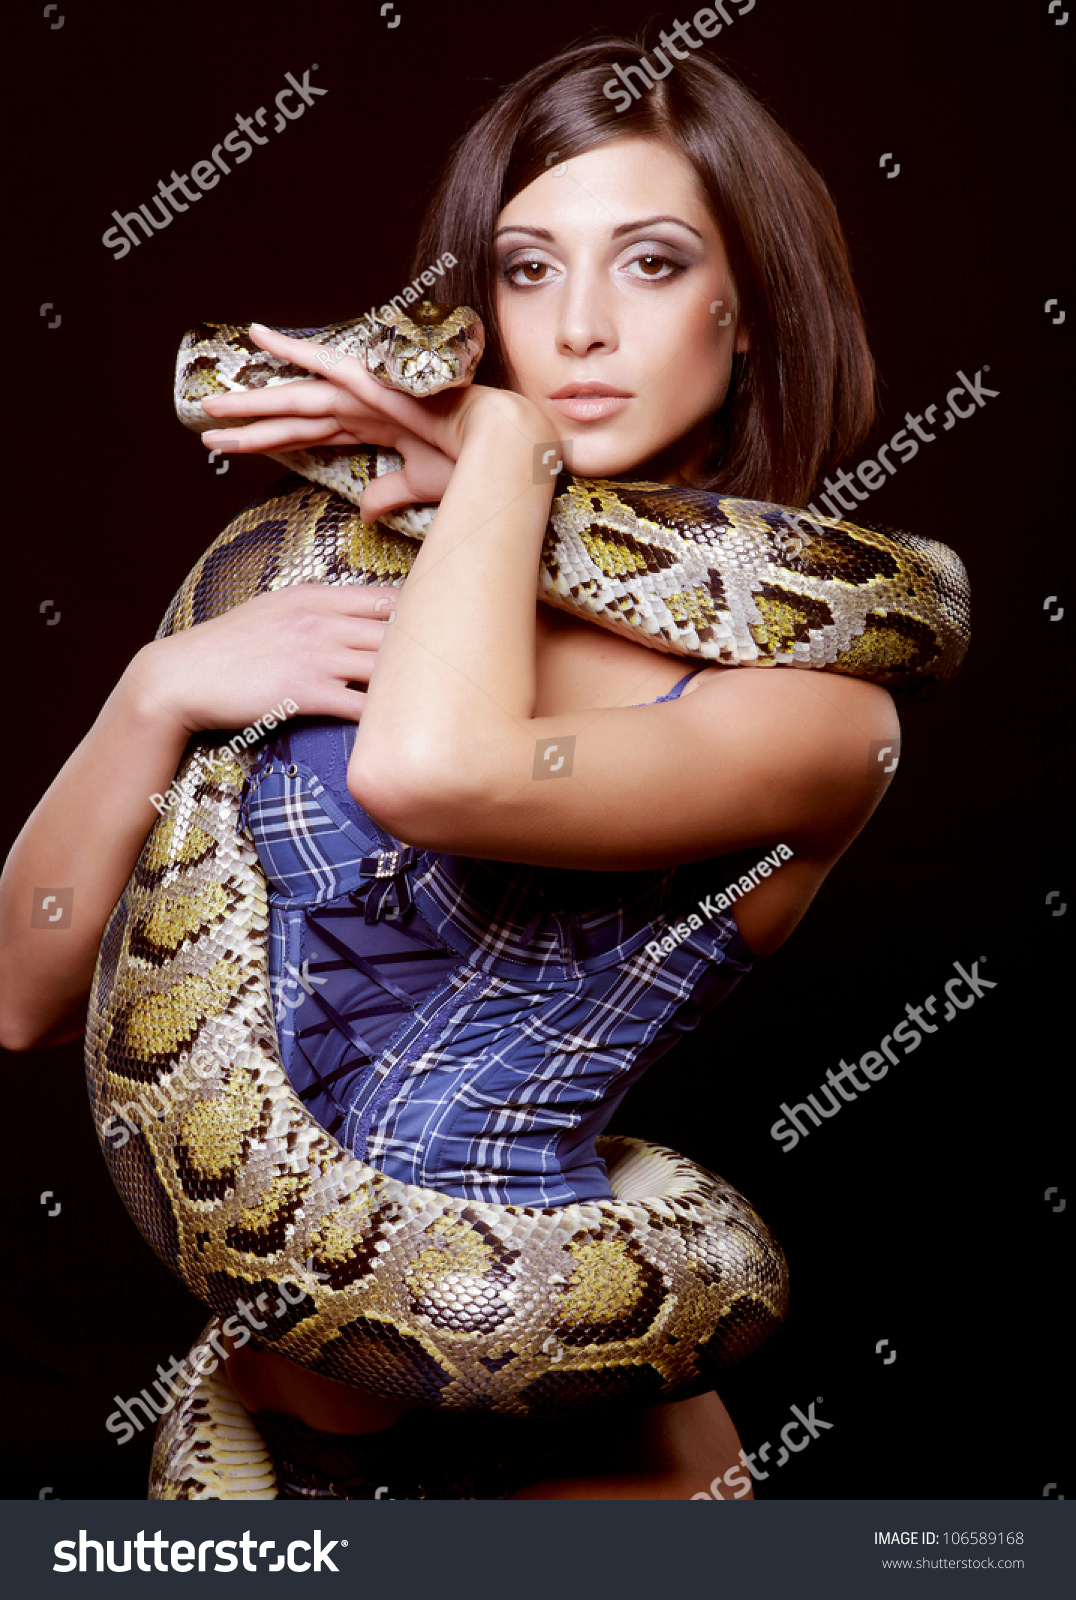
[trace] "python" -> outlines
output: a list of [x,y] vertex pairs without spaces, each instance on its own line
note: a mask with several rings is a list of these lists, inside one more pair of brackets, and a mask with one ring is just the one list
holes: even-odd
[[[222,1044],[197,1047],[186,1061],[164,1083],[165,1071],[158,1071],[156,1083],[152,1087],[162,1102],[161,1107],[154,1107],[144,1091],[140,1100],[133,1100],[120,1105],[114,1100],[110,1102],[108,1114],[97,1123],[101,1139],[116,1140],[114,1150],[122,1149],[132,1135],[139,1136],[141,1130],[129,1115],[132,1109],[138,1109],[160,1121],[172,1108],[172,1103],[180,1091],[186,1092],[192,1087],[188,1076],[191,1072],[200,1081],[207,1082],[215,1078],[232,1064],[234,1050]],[[263,1028],[258,1030],[258,1039],[268,1043],[268,1032]]]

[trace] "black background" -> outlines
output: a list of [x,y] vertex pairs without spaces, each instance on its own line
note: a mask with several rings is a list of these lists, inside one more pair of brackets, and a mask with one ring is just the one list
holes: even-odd
[[[1063,1407],[1072,1214],[1057,1213],[1071,1133],[1062,1101],[1069,1013],[1062,944],[1076,914],[1062,802],[1071,791],[1068,653],[1076,601],[1071,572],[1071,335],[1070,226],[1063,156],[1076,26],[1046,4],[969,0],[760,0],[706,48],[759,96],[824,175],[844,223],[882,382],[882,418],[850,469],[916,414],[979,369],[997,395],[899,469],[861,515],[952,544],[971,573],[974,643],[956,683],[928,705],[900,706],[904,744],[897,780],[788,943],[630,1094],[612,1126],[683,1150],[742,1188],[775,1229],[791,1261],[793,1309],[775,1342],[719,1389],[750,1452],[810,1403],[833,1428],[755,1488],[759,1498],[1026,1497],[1072,1493]],[[378,3],[154,6],[61,1],[58,14],[32,4],[8,21],[9,205],[7,537],[5,850],[198,556],[233,513],[280,473],[272,461],[237,460],[219,477],[171,409],[172,366],[182,331],[199,319],[309,325],[360,313],[404,284],[421,209],[450,145],[501,86],[586,33],[667,27],[698,8],[557,0],[532,7],[401,3],[382,20]],[[206,1314],[143,1243],[111,1187],[87,1111],[79,1045],[5,1057],[3,1282],[8,1496],[144,1498],[150,1433],[121,1448],[103,1426],[107,1413],[188,1347]],[[768,1134],[782,1100],[802,1100],[838,1062],[875,1047],[902,1014],[974,962],[997,986],[788,1155]],[[235,124],[314,64],[325,95],[163,231],[118,262],[100,241],[114,210],[133,211],[174,168],[188,172]],[[51,1220],[38,1197],[48,1189],[63,1207]],[[1068,614],[1052,623],[1043,601],[1053,594]]]

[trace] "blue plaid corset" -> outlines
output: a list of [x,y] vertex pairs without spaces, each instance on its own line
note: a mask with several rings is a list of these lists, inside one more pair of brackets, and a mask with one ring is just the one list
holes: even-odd
[[282,1057],[290,1080],[315,1119],[360,1159],[404,1182],[490,1203],[553,1206],[612,1197],[594,1142],[633,1082],[728,993],[754,962],[730,915],[718,914],[657,959],[644,948],[696,909],[698,900],[726,879],[731,856],[658,871],[592,872],[474,859],[404,846],[378,826],[350,795],[345,777],[357,726],[337,721],[297,719],[263,747],[263,760],[246,784],[242,805],[269,885],[271,978]]

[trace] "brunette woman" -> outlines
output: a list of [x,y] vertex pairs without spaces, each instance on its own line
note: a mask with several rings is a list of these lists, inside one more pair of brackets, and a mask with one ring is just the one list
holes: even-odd
[[[305,970],[310,992],[277,1012],[285,1068],[313,1114],[361,1159],[403,1181],[500,1204],[560,1205],[612,1196],[594,1141],[631,1083],[792,931],[883,793],[864,781],[869,744],[899,736],[892,700],[882,688],[841,674],[693,665],[536,602],[537,564],[555,483],[535,467],[567,443],[575,476],[682,485],[798,507],[869,431],[874,375],[841,229],[822,178],[752,96],[700,52],[624,108],[611,67],[640,62],[636,43],[611,39],[567,50],[505,91],[455,149],[419,237],[415,271],[454,255],[436,296],[480,311],[489,341],[475,384],[422,402],[381,387],[352,359],[323,367],[310,345],[255,327],[256,342],[313,372],[319,380],[206,402],[225,427],[203,436],[207,448],[245,452],[364,442],[398,449],[405,466],[365,491],[365,521],[408,503],[441,502],[403,591],[304,585],[273,592],[139,652],[19,837],[3,873],[0,1043],[35,1049],[79,1034],[99,940],[155,815],[146,796],[166,789],[192,732],[243,725],[289,695],[303,715],[269,738],[245,805],[271,891],[273,979]],[[724,1499],[751,1494],[735,1431],[715,1392],[656,1406],[626,1391],[618,1412],[557,1423],[418,1413],[248,1347],[226,1363],[233,1390],[263,1426],[286,1494],[539,1498],[688,1498],[724,1475]],[[657,960],[647,949],[712,886],[733,880],[782,843],[792,856],[747,896]],[[23,927],[30,887],[74,883],[74,923],[63,941]]]

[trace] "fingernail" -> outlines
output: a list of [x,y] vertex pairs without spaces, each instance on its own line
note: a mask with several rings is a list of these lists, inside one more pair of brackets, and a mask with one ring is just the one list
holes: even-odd
[[262,333],[271,331],[267,326],[254,322],[252,322],[249,326],[252,332]]

